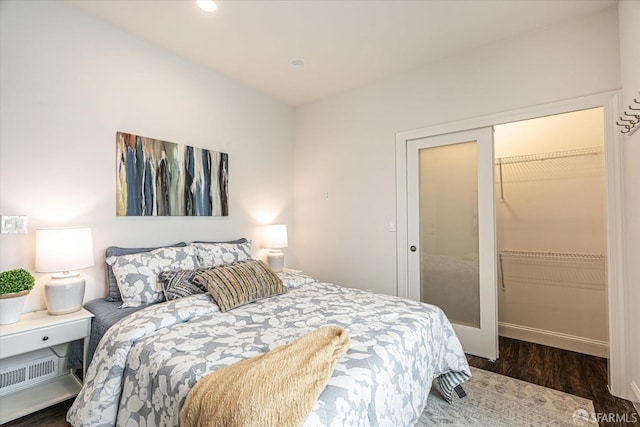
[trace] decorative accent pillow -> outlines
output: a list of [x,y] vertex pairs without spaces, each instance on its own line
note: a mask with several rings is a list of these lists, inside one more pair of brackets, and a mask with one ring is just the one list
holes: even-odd
[[317,279],[299,273],[287,271],[282,271],[277,274],[287,289],[291,289],[296,288],[305,284],[317,282]]
[[166,270],[193,270],[199,266],[194,247],[186,246],[173,248],[163,248],[148,252],[107,258],[107,263],[112,266],[123,301],[122,307],[134,307],[163,301],[163,292],[157,285],[157,274]]
[[[122,301],[122,299],[112,267],[112,266],[107,263],[106,267],[107,285],[107,295],[106,300],[111,302],[118,301]],[[114,246],[106,248],[105,254],[105,258],[109,258],[114,256],[118,256],[134,254],[152,251],[163,247],[139,248],[125,248]],[[184,247],[188,244],[184,242],[180,242],[173,245],[165,246],[168,247]]]
[[165,271],[161,272],[157,277],[158,284],[162,289],[165,299],[169,301],[191,295],[206,293],[207,289],[194,282],[194,276],[203,270],[195,269],[197,270],[187,270]]
[[195,283],[206,288],[219,307],[221,313],[260,299],[281,294],[287,292],[279,277],[268,268],[262,261],[255,260],[246,261],[201,271],[194,278]]
[[206,268],[216,267],[231,264],[236,262],[250,260],[251,258],[251,241],[244,239],[242,243],[232,242],[210,243],[202,243],[194,242],[189,245],[194,247],[201,267]]

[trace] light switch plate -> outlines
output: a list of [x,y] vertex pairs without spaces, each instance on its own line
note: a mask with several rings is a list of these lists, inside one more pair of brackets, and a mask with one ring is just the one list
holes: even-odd
[[0,233],[4,234],[27,233],[27,216],[22,215],[18,215],[8,216],[2,215],[0,218]]

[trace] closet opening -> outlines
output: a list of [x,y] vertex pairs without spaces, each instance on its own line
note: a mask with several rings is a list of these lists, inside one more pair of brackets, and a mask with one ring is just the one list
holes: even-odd
[[607,299],[607,227],[605,191],[604,128],[604,108],[588,109],[494,126],[494,140],[496,191],[496,225],[499,335],[606,358],[609,354]]

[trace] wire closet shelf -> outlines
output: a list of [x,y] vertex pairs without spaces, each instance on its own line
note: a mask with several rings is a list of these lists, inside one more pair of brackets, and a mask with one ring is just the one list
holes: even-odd
[[552,283],[572,287],[583,287],[603,289],[606,283],[606,256],[602,254],[533,251],[511,250],[500,250],[498,254],[501,285],[505,289],[505,277],[511,274],[505,274],[505,261],[514,268],[518,264],[523,266],[524,270],[519,268],[515,277],[541,283]]
[[603,149],[602,147],[588,147],[579,149],[542,153],[498,158],[495,163],[497,165],[503,165],[507,164],[527,162],[566,158],[583,156],[588,155],[598,155],[602,153]]
[[598,146],[596,147],[589,147],[571,150],[551,152],[505,157],[498,158],[495,160],[495,164],[498,168],[498,175],[500,199],[501,202],[505,202],[504,187],[504,175],[503,166],[511,164],[534,162],[539,162],[548,160],[565,159],[591,155],[596,156],[602,154],[604,147]]
[[523,261],[545,261],[563,263],[577,263],[582,264],[586,263],[591,264],[604,264],[606,259],[603,254],[570,253],[562,252],[523,251],[515,250],[503,250],[498,253],[501,258],[522,260]]

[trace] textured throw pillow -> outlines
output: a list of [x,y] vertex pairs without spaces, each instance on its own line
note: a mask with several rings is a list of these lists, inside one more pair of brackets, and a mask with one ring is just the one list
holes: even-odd
[[158,284],[162,289],[165,299],[169,301],[191,295],[206,293],[207,289],[194,282],[194,276],[203,270],[187,270],[165,271],[161,272],[157,277]]
[[200,243],[194,242],[189,245],[194,247],[201,267],[216,267],[231,264],[236,262],[250,260],[251,258],[251,241],[245,240],[239,243],[235,242],[209,243]]
[[[122,301],[121,296],[114,273],[113,274],[112,266],[107,263],[106,267],[107,285],[107,295],[106,300],[111,302],[118,301]],[[139,248],[125,248],[114,246],[106,248],[105,257],[107,259],[114,256],[118,256],[134,254],[152,251],[163,247]],[[170,245],[166,247],[184,247],[188,244],[184,242],[180,242],[173,245]]]
[[201,271],[195,276],[194,281],[201,286],[206,287],[222,312],[229,310],[260,299],[281,294],[287,291],[279,277],[268,268],[262,261],[256,260],[247,261]]
[[198,261],[193,247],[186,246],[173,248],[161,248],[154,251],[108,258],[107,263],[112,266],[123,301],[122,307],[134,307],[158,302],[163,300],[163,292],[157,285],[157,274],[166,270],[192,270],[198,267]]

